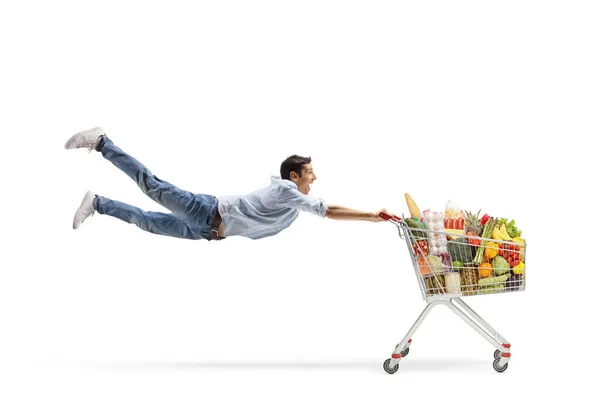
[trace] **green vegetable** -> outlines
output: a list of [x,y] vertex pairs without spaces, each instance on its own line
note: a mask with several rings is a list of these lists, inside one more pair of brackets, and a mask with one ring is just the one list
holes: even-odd
[[[492,237],[493,230],[497,223],[491,218],[489,218],[484,226],[483,232],[481,237],[484,239],[488,239]],[[483,241],[481,246],[477,250],[474,260],[474,264],[481,264],[483,261],[484,250],[486,245],[486,241]]]
[[506,274],[510,272],[510,264],[501,256],[497,256],[493,258],[492,263],[494,270],[495,275],[499,276],[502,275]]
[[494,277],[480,279],[477,283],[481,286],[493,285],[496,285],[509,279],[510,273]]
[[511,221],[507,223],[507,218],[502,218],[498,220],[498,224],[496,225],[500,226],[505,225],[508,233],[511,238],[518,237],[521,235],[522,231],[517,229],[516,225],[514,220],[511,220]]
[[411,234],[415,237],[420,238],[426,238],[427,236],[425,232],[413,230],[414,229],[426,229],[426,226],[419,221],[415,219],[411,218],[406,218],[404,220],[410,229],[409,230]]
[[452,264],[453,270],[458,272],[463,267],[463,263],[461,261],[455,260],[457,261],[453,261]]
[[453,261],[459,261],[463,263],[472,263],[473,261],[472,247],[468,243],[467,239],[463,238],[458,238],[447,242],[447,248],[450,254]]
[[516,225],[514,220],[512,220],[507,224],[506,225],[506,229],[508,233],[511,237],[512,238],[521,236],[522,231],[517,229]]
[[504,284],[496,284],[498,285],[485,286],[479,289],[478,294],[488,294],[502,292],[504,289]]

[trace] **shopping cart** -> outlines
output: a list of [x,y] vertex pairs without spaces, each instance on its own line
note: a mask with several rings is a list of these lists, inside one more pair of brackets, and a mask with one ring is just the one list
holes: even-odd
[[511,267],[500,260],[495,260],[496,256],[512,260],[525,260],[525,244],[470,236],[439,231],[409,226],[403,218],[381,212],[380,217],[396,225],[400,238],[406,241],[423,297],[427,305],[407,334],[395,348],[390,359],[384,361],[383,368],[387,373],[392,374],[398,370],[400,360],[408,355],[413,335],[433,307],[440,305],[447,306],[495,347],[493,367],[497,372],[504,372],[507,368],[511,356],[510,343],[467,305],[460,297],[518,291],[525,290],[525,273],[524,263]]

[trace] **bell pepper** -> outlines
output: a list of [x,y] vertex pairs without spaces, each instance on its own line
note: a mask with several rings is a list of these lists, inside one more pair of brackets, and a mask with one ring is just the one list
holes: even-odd
[[486,245],[485,252],[485,256],[489,258],[489,259],[493,259],[498,254],[499,250],[499,244],[495,242],[488,242]]
[[485,225],[490,218],[491,218],[488,214],[484,214],[482,218],[481,217],[481,222],[482,226],[486,226]]

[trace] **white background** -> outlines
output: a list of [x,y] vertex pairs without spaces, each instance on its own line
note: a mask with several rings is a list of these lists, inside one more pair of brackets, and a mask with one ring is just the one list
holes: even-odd
[[[597,146],[599,94],[598,7],[593,1],[317,1],[188,2],[72,1],[2,3],[0,7],[0,91],[2,254],[0,268],[0,399],[381,398],[423,396],[441,398],[505,398],[520,395],[577,395],[594,387],[598,361],[595,298],[597,275]],[[95,152],[63,150],[64,143],[73,133],[101,125],[115,144],[147,165],[157,176],[190,191],[217,195],[245,193],[267,185],[284,158],[295,153],[311,157],[318,178],[311,192],[333,204],[371,211],[384,207],[395,213],[408,213],[403,193],[410,193],[421,209],[443,210],[449,198],[465,209],[514,218],[528,241],[528,284],[526,292],[466,299],[468,303],[513,343],[513,357],[505,374],[492,370],[493,347],[446,308],[435,308],[413,338],[411,352],[395,375],[386,375],[381,366],[424,307],[405,246],[390,223],[340,222],[303,214],[292,227],[273,237],[256,241],[235,236],[221,242],[191,241],[153,235],[111,217],[96,214],[75,232],[70,225],[86,189],[148,210],[166,211],[143,195],[130,179]]]

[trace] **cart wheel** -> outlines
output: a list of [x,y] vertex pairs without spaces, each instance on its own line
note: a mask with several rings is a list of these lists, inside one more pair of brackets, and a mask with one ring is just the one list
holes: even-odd
[[501,358],[501,352],[498,350],[497,349],[494,353],[494,359],[498,359]]
[[383,367],[385,371],[389,374],[393,374],[398,371],[399,365],[400,364],[396,364],[394,368],[390,368],[389,366],[391,361],[391,359],[387,359],[383,364]]
[[411,349],[407,348],[405,350],[401,352],[401,354],[403,358],[407,356],[409,354],[409,350]]
[[500,358],[496,359],[495,359],[493,363],[493,367],[497,372],[501,373],[505,371],[508,367],[508,363],[506,363],[503,367],[499,367]]

